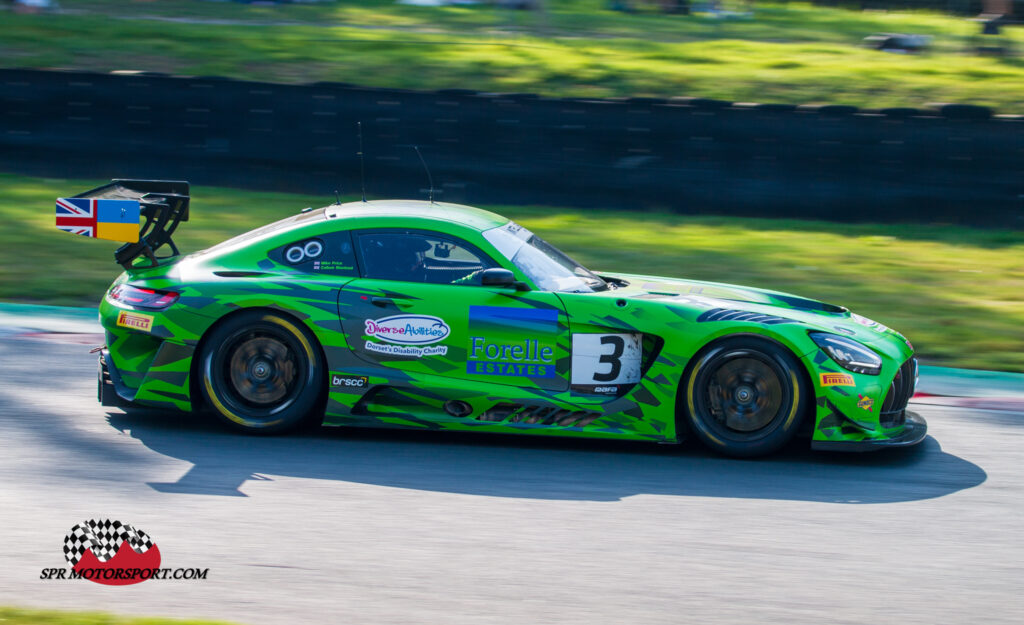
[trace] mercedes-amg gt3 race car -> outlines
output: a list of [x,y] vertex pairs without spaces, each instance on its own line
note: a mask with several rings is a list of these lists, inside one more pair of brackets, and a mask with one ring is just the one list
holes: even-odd
[[841,307],[778,292],[699,281],[588,270],[529,230],[494,213],[459,205],[418,201],[362,201],[306,210],[196,253],[180,255],[170,236],[190,212],[187,182],[114,180],[110,184],[58,202],[58,228],[127,242],[114,255],[125,270],[106,293],[99,311],[108,344],[100,351],[99,396],[104,405],[127,403],[188,411],[207,410],[233,428],[249,432],[282,432],[313,418],[327,425],[415,428],[645,440],[672,444],[692,435],[712,449],[735,457],[772,453],[797,434],[808,435],[815,449],[862,450],[918,444],[925,436],[926,424],[905,409],[916,385],[917,369],[911,344],[899,333]]

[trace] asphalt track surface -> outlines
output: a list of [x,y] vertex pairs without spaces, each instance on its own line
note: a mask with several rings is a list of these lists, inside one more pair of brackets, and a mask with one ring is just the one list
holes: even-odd
[[[242,623],[469,623],[814,623],[1020,623],[1024,610],[1024,543],[1020,531],[1024,493],[1024,414],[917,406],[930,425],[930,437],[916,449],[864,455],[815,454],[797,445],[768,460],[742,461],[715,458],[692,443],[677,447],[585,441],[388,431],[318,430],[287,437],[261,438],[230,435],[205,419],[164,412],[103,409],[95,400],[95,359],[86,346],[8,337],[0,340],[0,604],[233,620]],[[64,567],[63,536],[76,522],[109,516],[146,531],[160,548],[165,566],[210,568],[203,581],[149,581],[129,587],[108,587],[84,581],[41,581],[42,567]]]

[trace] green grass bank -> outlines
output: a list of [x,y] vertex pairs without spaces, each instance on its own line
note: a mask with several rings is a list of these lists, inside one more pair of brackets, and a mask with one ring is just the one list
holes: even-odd
[[[545,13],[506,10],[489,3],[468,6],[416,7],[385,0],[270,6],[177,0],[146,2],[114,0],[63,0],[60,14],[21,15],[0,12],[0,66],[100,70],[142,70],[287,82],[334,81],[370,86],[421,89],[453,88],[582,97],[643,96],[700,96],[727,100],[803,104],[840,103],[872,108],[954,102],[988,105],[1005,114],[1024,114],[1024,28],[1007,28],[1000,39],[1015,53],[1004,57],[977,54],[980,25],[964,18],[927,12],[865,12],[795,3],[753,3],[754,12],[748,16],[666,15],[653,11],[626,14],[609,10],[607,0],[548,0]],[[863,48],[862,38],[877,32],[901,32],[932,36],[929,52],[912,55],[892,54]]]

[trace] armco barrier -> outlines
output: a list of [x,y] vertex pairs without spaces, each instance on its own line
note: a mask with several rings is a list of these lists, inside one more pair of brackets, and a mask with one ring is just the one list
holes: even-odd
[[781,216],[837,220],[921,220],[1024,227],[1024,118],[992,115],[987,108],[941,104],[928,111],[902,108],[862,111],[853,107],[746,104],[694,98],[593,100],[541,98],[527,94],[489,94],[458,90],[423,92],[362,88],[339,84],[286,85],[205,78],[0,69],[0,169],[38,175],[107,178],[115,176],[187,179],[198,184],[217,184],[323,194],[326,203],[339,186],[344,193],[358,193],[356,121],[363,121],[367,192],[372,197],[426,197],[427,178],[411,146],[420,145],[443,200],[484,204],[522,203],[620,208],[658,207],[684,212]]

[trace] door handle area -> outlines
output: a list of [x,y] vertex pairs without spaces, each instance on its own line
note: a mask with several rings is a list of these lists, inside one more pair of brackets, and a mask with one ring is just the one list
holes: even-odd
[[386,297],[371,297],[371,303],[376,306],[381,307],[386,307],[390,305],[395,305],[394,299]]

